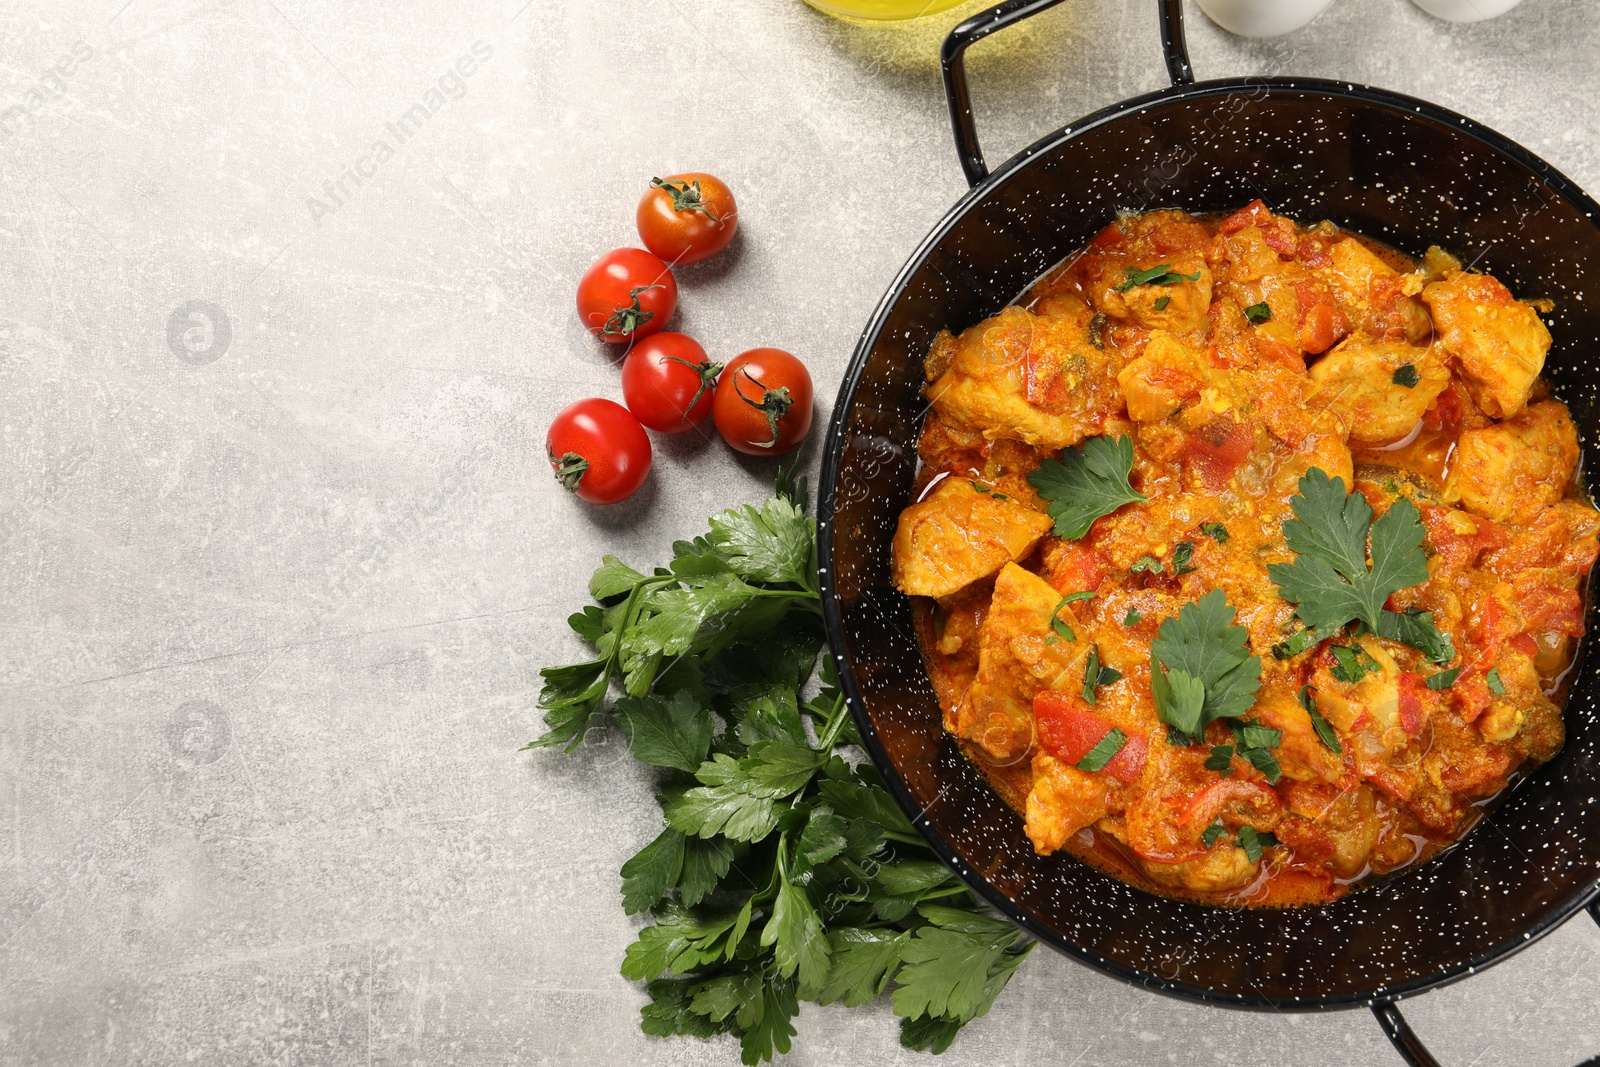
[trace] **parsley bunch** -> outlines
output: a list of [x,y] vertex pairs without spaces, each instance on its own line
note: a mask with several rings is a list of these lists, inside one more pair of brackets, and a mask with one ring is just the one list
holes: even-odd
[[804,515],[804,484],[780,478],[778,495],[758,509],[746,506],[713,517],[707,535],[675,543],[672,563],[646,576],[608,555],[589,586],[598,603],[570,617],[569,624],[596,649],[594,659],[542,670],[546,733],[527,747],[578,746],[597,712],[607,706],[627,734],[632,756],[661,770],[662,831],[621,868],[623,908],[652,918],[625,952],[622,975],[648,984],[640,1028],[651,1035],[738,1036],[745,1065],[789,1052],[800,1000],[861,1006],[891,989],[904,1047],[943,1052],[965,1023],[986,1013],[1033,945],[1015,926],[985,910],[918,836],[869,763],[847,760],[840,750],[860,743],[828,660],[816,670],[822,646],[814,523]]

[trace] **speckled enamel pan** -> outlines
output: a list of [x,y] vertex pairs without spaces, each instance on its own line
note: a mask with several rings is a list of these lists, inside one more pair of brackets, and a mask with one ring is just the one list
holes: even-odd
[[912,490],[921,415],[922,358],[939,329],[960,331],[1010,303],[1046,270],[1082,246],[1119,211],[1175,206],[1195,212],[1231,210],[1259,196],[1275,210],[1305,220],[1327,219],[1416,255],[1437,243],[1505,281],[1515,293],[1554,299],[1548,372],[1588,443],[1600,419],[1599,377],[1587,354],[1600,332],[1600,206],[1550,165],[1496,132],[1427,102],[1368,87],[1313,79],[1255,78],[1194,83],[1183,39],[1179,0],[1162,0],[1161,26],[1172,86],[1100,111],[1045,137],[989,174],[973,128],[961,55],[969,43],[1059,2],[1010,0],[959,25],[943,46],[945,79],[961,162],[973,186],[911,256],[865,328],[840,393],[825,449],[819,510],[824,611],[830,644],[865,745],[889,787],[931,845],[981,896],[1042,941],[1129,983],[1214,1004],[1285,1011],[1370,1006],[1409,1063],[1434,1064],[1400,1016],[1394,1002],[1489,967],[1571,917],[1600,891],[1600,691],[1586,650],[1566,712],[1568,739],[1562,755],[1528,778],[1457,847],[1419,868],[1330,905],[1286,910],[1231,910],[1174,902],[1129,887],[1066,855],[1036,856],[1021,825],[941,730],[938,705],[918,652],[908,602],[890,583],[890,545],[898,513]]

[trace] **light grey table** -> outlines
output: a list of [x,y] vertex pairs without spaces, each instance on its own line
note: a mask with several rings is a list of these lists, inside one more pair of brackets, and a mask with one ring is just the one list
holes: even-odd
[[[631,503],[603,512],[564,499],[542,462],[547,420],[573,398],[619,394],[616,370],[574,320],[571,292],[592,256],[634,240],[632,205],[649,175],[702,167],[730,180],[742,204],[740,242],[720,260],[683,272],[680,324],[719,356],[764,343],[800,352],[814,369],[824,414],[863,320],[906,254],[962,191],[932,58],[953,14],[911,29],[853,28],[787,0],[730,3],[393,0],[17,0],[0,11],[0,1056],[4,1064],[331,1064],[736,1063],[733,1044],[646,1040],[635,1028],[642,993],[616,972],[635,925],[619,909],[617,867],[656,830],[649,783],[608,734],[577,756],[515,751],[535,731],[536,670],[580,652],[564,625],[602,551],[647,565],[721,506],[763,496],[771,471],[697,437],[661,443],[651,484]],[[1582,0],[1533,0],[1492,24],[1450,28],[1400,0],[1340,0],[1310,29],[1272,42],[1232,39],[1194,16],[1190,37],[1199,77],[1265,71],[1346,77],[1430,97],[1499,128],[1600,192],[1600,29]],[[1246,1015],[1161,999],[1042,951],[942,1061],[950,1064],[1397,1063],[1369,1015]],[[971,56],[984,143],[995,161],[1089,109],[1162,84],[1152,2],[1075,0]],[[1486,974],[1407,1004],[1407,1014],[1445,1064],[1570,1064],[1600,1051],[1600,933],[1584,919]],[[927,1063],[898,1049],[889,1007],[803,1011],[795,1063]]]

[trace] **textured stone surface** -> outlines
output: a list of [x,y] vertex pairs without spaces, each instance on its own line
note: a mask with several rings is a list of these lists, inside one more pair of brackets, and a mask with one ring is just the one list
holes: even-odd
[[[956,11],[911,28],[850,27],[787,0],[736,3],[383,0],[20,0],[0,12],[0,923],[0,1062],[22,1064],[338,1064],[735,1063],[733,1044],[648,1041],[635,1028],[641,993],[615,972],[634,925],[617,907],[617,866],[655,830],[649,783],[608,734],[574,757],[516,752],[533,731],[537,668],[579,652],[563,623],[602,551],[647,564],[722,504],[761,497],[772,472],[695,436],[659,443],[654,479],[634,502],[601,512],[564,500],[541,464],[544,426],[571,399],[619,393],[615,367],[574,321],[571,290],[594,255],[634,239],[631,208],[644,177],[677,169],[714,169],[741,197],[742,236],[727,256],[683,272],[681,325],[721,356],[762,343],[792,348],[811,361],[825,410],[867,313],[914,244],[961,193],[932,56]],[[1340,0],[1307,31],[1248,43],[1196,21],[1190,33],[1199,76],[1271,71],[1362,80],[1436,99],[1517,137],[1592,190],[1600,189],[1600,30],[1583,0],[1529,0],[1503,20],[1452,28],[1397,0]],[[1398,1063],[1366,1014],[1248,1015],[1161,999],[1041,952],[943,1063]],[[1152,2],[1076,0],[972,51],[979,124],[992,160],[1096,106],[1161,85]],[[1581,919],[1491,972],[1406,1005],[1442,1063],[1569,1064],[1600,1051],[1600,932]],[[925,1062],[898,1050],[888,1007],[804,1011],[796,1063]],[[388,129],[420,102],[429,116],[399,136]]]

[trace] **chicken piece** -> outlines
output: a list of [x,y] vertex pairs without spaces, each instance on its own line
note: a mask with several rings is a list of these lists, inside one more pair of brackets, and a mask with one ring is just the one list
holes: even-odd
[[[1449,384],[1450,373],[1437,346],[1422,348],[1406,344],[1348,338],[1310,368],[1309,375],[1315,386],[1314,401],[1326,405],[1348,428],[1349,439],[1359,444],[1381,444],[1399,439],[1415,428],[1427,409]],[[1412,370],[1396,379],[1396,374],[1407,366]]]
[[1228,264],[1227,278],[1234,283],[1254,282],[1284,271],[1286,266],[1278,254],[1268,245],[1263,230],[1258,226],[1252,225],[1226,235],[1222,241],[1222,249]]
[[1532,522],[1543,508],[1564,498],[1580,456],[1576,431],[1563,403],[1543,400],[1504,422],[1461,434],[1445,490],[1446,499],[1461,502],[1467,509],[1497,522],[1512,521],[1521,524]]
[[1152,422],[1164,419],[1201,393],[1212,372],[1203,355],[1167,333],[1158,331],[1151,335],[1142,354],[1122,369],[1117,376],[1117,383],[1126,400],[1129,417],[1136,422]]
[[1258,700],[1253,714],[1263,726],[1283,731],[1281,744],[1272,751],[1276,754],[1285,777],[1298,781],[1335,783],[1343,773],[1342,761],[1317,736],[1310,717],[1293,692],[1272,689],[1264,693]]
[[1474,403],[1486,416],[1508,419],[1523,410],[1553,338],[1531,305],[1515,300],[1505,286],[1491,276],[1456,271],[1424,288],[1421,299],[1428,304],[1445,347],[1458,362],[1465,386]]
[[1061,848],[1070,837],[1106,816],[1107,783],[1104,778],[1081,770],[1041,751],[1032,760],[1033,784],[1025,805],[1025,830],[1037,853],[1047,855]]
[[1088,643],[1069,639],[1052,629],[1052,620],[1058,619],[1076,635],[1081,632],[1069,604],[1063,604],[1061,594],[1039,577],[1009,562],[996,577],[994,596],[979,632],[979,663],[977,676],[956,711],[955,735],[981,747],[995,763],[1007,764],[1022,760],[1034,745],[1033,696],[1042,689],[1065,686],[1070,675],[1081,680]]
[[1258,868],[1258,861],[1251,861],[1243,849],[1230,843],[1222,843],[1195,859],[1174,863],[1147,861],[1143,863],[1146,874],[1156,883],[1196,892],[1218,892],[1242,886],[1254,876]]
[[1424,341],[1433,330],[1427,311],[1415,297],[1404,292],[1404,278],[1357,239],[1347,238],[1332,245],[1328,252],[1332,263],[1320,273],[1336,294],[1341,310],[1351,322],[1364,326],[1374,333],[1397,339],[1401,336],[1413,343]]
[[980,483],[953,476],[944,478],[924,499],[902,511],[893,543],[893,576],[897,588],[909,595],[945,597],[999,570],[1003,565],[1027,554],[1052,525],[1050,517]]
[[[1214,276],[1202,256],[1195,253],[1178,253],[1149,262],[1130,265],[1108,260],[1095,275],[1097,303],[1108,316],[1133,323],[1144,328],[1178,334],[1192,334],[1208,328]],[[1131,285],[1141,271],[1146,273],[1159,267],[1169,268],[1156,276],[1159,280]]]
[[925,368],[934,376],[924,391],[937,414],[956,428],[980,432],[987,440],[1010,439],[1045,448],[1065,448],[1101,431],[1107,416],[1118,411],[1113,352],[1097,349],[1088,340],[1088,310],[1077,316],[1040,317],[1014,305],[951,339],[943,334],[932,346]]

